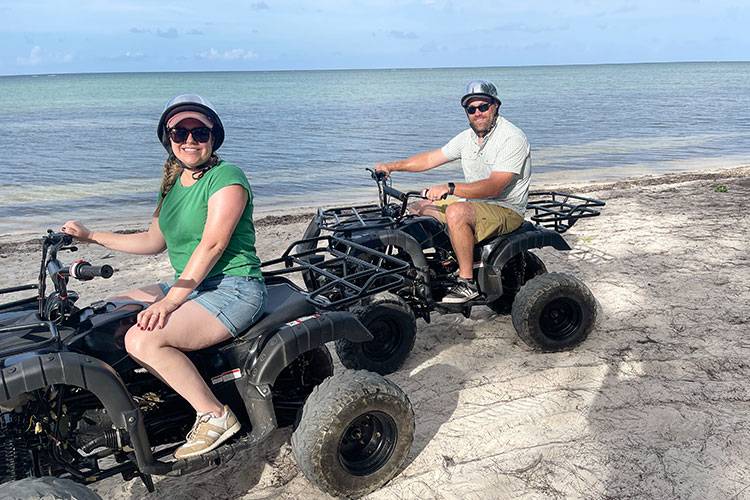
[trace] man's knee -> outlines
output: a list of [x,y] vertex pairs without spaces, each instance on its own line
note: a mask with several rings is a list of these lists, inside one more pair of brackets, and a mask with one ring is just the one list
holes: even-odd
[[425,215],[424,210],[429,208],[432,205],[430,201],[426,200],[421,200],[413,203],[408,206],[408,210],[410,214],[417,215]]
[[471,226],[473,222],[472,216],[474,215],[468,203],[462,202],[450,204],[446,209],[445,214],[447,224],[451,227],[467,224]]

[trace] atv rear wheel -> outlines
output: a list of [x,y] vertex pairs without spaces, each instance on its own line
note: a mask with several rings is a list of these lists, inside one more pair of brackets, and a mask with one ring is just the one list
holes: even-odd
[[351,310],[373,336],[373,340],[366,342],[353,342],[346,339],[340,339],[335,342],[336,351],[341,362],[345,367],[356,370],[363,369],[386,375],[397,371],[408,357],[414,346],[416,335],[416,321],[412,310],[404,300],[394,294],[386,293],[371,298],[365,305],[356,307]]
[[410,401],[399,387],[373,372],[347,370],[342,373],[327,379],[316,388],[306,402],[299,426],[292,436],[292,449],[299,467],[307,478],[323,491],[333,496],[358,497],[365,495],[381,487],[399,472],[409,453],[414,435],[414,415]]
[[548,273],[534,278],[524,285],[516,296],[512,309],[512,322],[520,338],[532,348],[544,351],[558,351],[568,349],[583,342],[593,327],[596,317],[596,302],[588,287],[575,277],[560,273]]
[[503,296],[487,304],[495,313],[503,315],[511,314],[513,303],[518,292],[523,285],[534,277],[547,273],[546,266],[538,256],[528,251],[523,251],[524,262],[523,275],[519,276],[520,253],[506,264],[502,271]]
[[83,485],[74,482],[70,480],[49,476],[38,478],[28,478],[5,483],[0,486],[0,498],[11,500],[37,500],[42,498],[46,499],[83,500],[101,500],[100,496]]

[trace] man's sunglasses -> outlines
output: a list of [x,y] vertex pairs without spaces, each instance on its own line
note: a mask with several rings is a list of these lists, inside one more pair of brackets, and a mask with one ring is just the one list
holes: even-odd
[[186,142],[190,134],[197,143],[205,143],[209,141],[211,133],[211,128],[203,126],[191,129],[188,129],[180,127],[176,127],[169,130],[169,137],[174,143],[181,144]]
[[485,112],[490,108],[491,104],[492,103],[483,103],[477,106],[470,105],[465,107],[466,112],[470,115],[472,115],[478,110],[481,112]]

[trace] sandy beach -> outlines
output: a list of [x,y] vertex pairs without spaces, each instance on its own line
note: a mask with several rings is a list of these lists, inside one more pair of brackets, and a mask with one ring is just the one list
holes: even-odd
[[[572,252],[536,251],[551,271],[573,273],[588,285],[600,304],[599,321],[587,341],[569,353],[535,354],[518,339],[509,318],[482,307],[476,308],[469,320],[460,315],[433,316],[431,325],[418,320],[419,332],[413,354],[402,369],[389,377],[403,388],[415,406],[416,438],[405,469],[371,499],[418,498],[750,498],[750,259],[750,165],[731,169],[641,177],[605,183],[532,187],[536,189],[556,187],[607,201],[601,217],[580,221],[564,236],[573,248]],[[237,457],[223,467],[182,478],[158,478],[152,499],[205,498],[324,498],[296,468],[286,431],[278,431],[263,449]],[[172,275],[165,255],[148,257],[126,255],[83,244],[77,256],[98,264],[108,263],[119,270],[112,279],[75,285],[83,303]],[[263,260],[277,257],[291,242],[300,237],[309,219],[308,213],[257,219],[258,253]],[[0,242],[0,288],[34,281],[38,269],[38,244],[34,241]],[[92,487],[106,499],[142,498],[146,492],[141,482],[110,478]]]

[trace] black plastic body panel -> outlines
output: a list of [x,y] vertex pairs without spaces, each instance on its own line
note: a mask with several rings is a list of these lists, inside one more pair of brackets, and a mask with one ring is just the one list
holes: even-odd
[[533,224],[527,221],[516,230],[511,233],[496,238],[483,245],[480,250],[480,258],[482,265],[478,271],[477,278],[481,289],[490,301],[499,297],[503,294],[501,275],[503,267],[512,257],[526,250],[551,246],[557,250],[566,251],[572,249],[559,233]]
[[92,393],[102,402],[115,426],[122,429],[127,429],[130,435],[130,441],[135,451],[138,465],[143,466],[154,461],[140,411],[135,404],[121,379],[110,366],[94,358],[71,352],[59,352],[28,357],[0,371],[2,387],[0,391],[0,403],[8,401],[22,394],[58,384],[80,387]]
[[269,339],[260,352],[256,363],[249,371],[250,376],[249,381],[255,385],[271,384],[282,370],[302,353],[334,340],[345,338],[353,342],[363,342],[372,340],[372,335],[352,313],[341,311],[324,313],[308,317],[301,321],[285,325],[274,335]]

